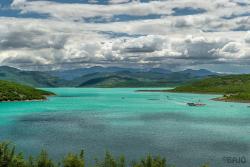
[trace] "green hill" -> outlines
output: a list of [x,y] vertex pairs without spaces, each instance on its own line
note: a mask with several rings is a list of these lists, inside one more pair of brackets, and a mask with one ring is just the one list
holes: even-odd
[[70,81],[72,85],[76,86],[77,87],[164,87],[180,85],[191,81],[199,79],[205,77],[197,77],[186,73],[174,72],[168,74],[164,74],[155,72],[137,72],[121,71],[119,72],[105,72],[107,73],[101,72],[88,74]]
[[201,93],[221,94],[225,95],[223,97],[218,99],[219,100],[229,101],[233,101],[250,102],[250,74],[244,74],[240,75],[235,75],[219,76],[211,77],[197,81],[187,85],[177,87],[174,89],[169,91],[174,92],[180,92]]
[[16,82],[18,83],[35,87],[160,87],[175,86],[212,75],[217,75],[217,74],[203,69],[199,70],[193,70],[189,69],[184,71],[174,72],[167,70],[158,68],[146,69],[140,69],[112,67],[98,67],[84,68],[72,70],[58,71],[25,71],[17,69],[12,67],[4,66],[0,66],[0,80],[4,80]]
[[26,86],[22,85],[12,82],[8,81],[4,81],[0,80],[0,101],[15,101],[34,100],[39,100],[46,99],[46,96],[53,95],[54,95],[53,93],[46,91],[33,88],[29,86]]
[[108,88],[117,87],[154,87],[167,86],[171,83],[156,81],[158,80],[147,80],[143,78],[137,78],[129,76],[117,75],[113,74],[115,75],[109,75],[97,77],[88,80],[79,85],[79,87],[110,87]]
[[12,67],[4,66],[0,66],[0,80],[4,80],[11,81],[26,85],[37,87],[54,87],[65,86],[66,84],[64,80],[57,77],[51,76],[49,73],[37,71],[23,71]]

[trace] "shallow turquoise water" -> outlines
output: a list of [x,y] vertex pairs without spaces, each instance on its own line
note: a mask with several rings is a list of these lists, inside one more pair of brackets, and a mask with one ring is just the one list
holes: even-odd
[[[109,89],[93,88],[54,88],[49,90],[55,92],[58,96],[50,97],[47,101],[37,102],[8,102],[0,103],[0,140],[11,140],[16,144],[18,149],[23,151],[27,154],[36,154],[43,148],[47,149],[52,156],[56,159],[67,152],[72,151],[78,151],[83,148],[86,153],[88,163],[92,163],[91,157],[100,157],[107,150],[117,154],[125,154],[128,159],[137,159],[149,153],[154,154],[160,154],[166,157],[173,164],[180,167],[187,167],[198,166],[205,162],[209,162],[213,166],[230,166],[222,158],[226,156],[245,156],[248,160],[246,164],[239,164],[242,166],[250,166],[250,109],[247,104],[218,102],[209,100],[217,95],[180,94],[170,93],[140,92],[134,92],[138,89],[126,88]],[[188,102],[196,102],[200,100],[208,105],[201,107],[190,107],[185,104]]]

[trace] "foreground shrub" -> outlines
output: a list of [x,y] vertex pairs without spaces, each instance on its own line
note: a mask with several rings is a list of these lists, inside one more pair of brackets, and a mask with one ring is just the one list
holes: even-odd
[[[48,153],[44,150],[35,158],[31,157],[26,160],[23,155],[22,153],[18,153],[15,151],[15,147],[9,143],[3,142],[5,143],[0,143],[0,167],[85,167],[84,154],[83,150],[78,154],[69,153],[68,155],[63,158],[62,162],[56,163],[52,161],[49,157]],[[159,156],[155,157],[149,155],[137,162],[138,161],[134,161],[131,163],[127,164],[124,156],[121,156],[117,158],[113,157],[111,153],[107,152],[106,153],[102,161],[97,159],[95,164],[94,167],[174,167],[166,163],[166,159]],[[210,167],[207,165],[205,165],[201,167]]]
[[70,153],[63,159],[63,166],[66,167],[83,167],[85,166],[84,163],[85,165],[84,160],[84,154],[83,150],[82,150],[79,155]]
[[156,157],[155,158],[150,155],[149,155],[144,159],[143,159],[139,162],[133,162],[132,165],[134,167],[170,167],[170,165],[167,165],[166,160],[165,158],[161,158],[160,156]]

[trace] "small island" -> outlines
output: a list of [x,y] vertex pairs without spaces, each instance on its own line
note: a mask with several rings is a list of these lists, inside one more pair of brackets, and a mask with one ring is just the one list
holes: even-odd
[[40,100],[44,100],[48,97],[47,96],[55,95],[54,93],[38,89],[36,89],[32,87],[19,84],[13,82],[0,80],[0,102],[9,101],[23,101]]

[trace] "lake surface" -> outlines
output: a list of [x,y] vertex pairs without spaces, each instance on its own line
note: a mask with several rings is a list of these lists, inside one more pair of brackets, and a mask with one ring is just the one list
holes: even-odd
[[[94,157],[102,157],[105,151],[108,150],[115,154],[124,154],[128,160],[138,159],[150,153],[152,154],[165,156],[170,163],[174,164],[178,167],[197,167],[205,162],[209,162],[213,167],[226,166],[250,166],[250,108],[247,108],[248,104],[217,102],[209,100],[217,95],[205,95],[176,93],[136,92],[134,88],[101,89],[101,88],[55,88],[46,90],[55,92],[58,96],[50,97],[47,101],[37,102],[6,102],[0,103],[0,140],[9,140],[14,142],[17,146],[18,150],[24,151],[25,155],[36,154],[42,149],[47,149],[51,156],[57,159],[66,153],[72,151],[77,152],[83,149],[85,150],[87,162],[92,163]],[[228,164],[223,157],[231,157],[237,157],[245,156],[248,161],[244,164]],[[203,107],[190,107],[185,104],[188,102],[196,102],[199,100],[207,105]]]

